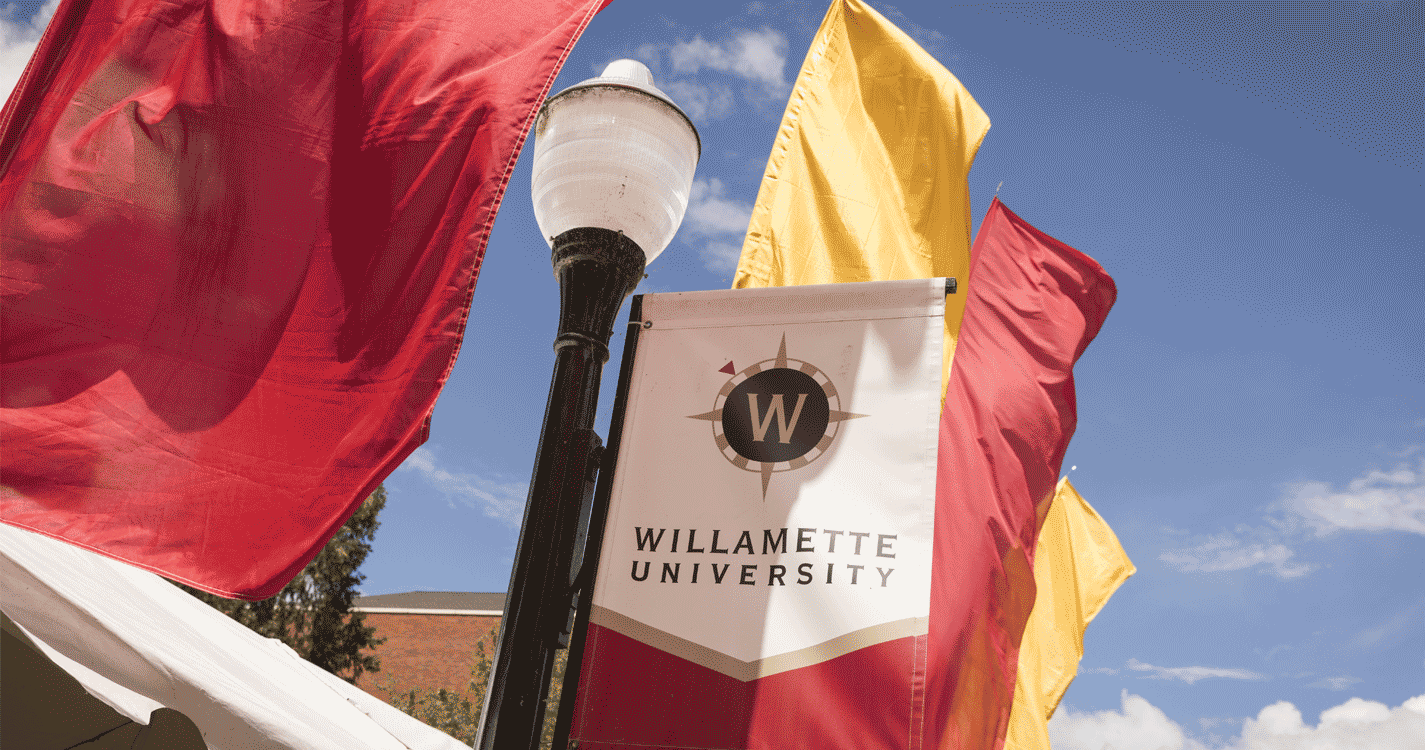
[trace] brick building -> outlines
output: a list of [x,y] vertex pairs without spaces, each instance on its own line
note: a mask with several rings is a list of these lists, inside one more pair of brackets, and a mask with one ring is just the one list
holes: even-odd
[[470,680],[474,652],[478,642],[485,638],[491,657],[506,597],[504,593],[438,592],[410,592],[357,597],[352,608],[365,614],[365,625],[375,628],[375,636],[387,640],[371,652],[381,660],[380,672],[364,674],[355,683],[363,690],[388,702],[397,694],[416,688],[465,690]]

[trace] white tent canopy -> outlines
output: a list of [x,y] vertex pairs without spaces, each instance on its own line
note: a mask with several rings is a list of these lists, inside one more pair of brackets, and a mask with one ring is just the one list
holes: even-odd
[[46,655],[81,683],[85,690],[133,721],[146,725],[153,710],[163,705],[183,713],[198,726],[207,745],[215,750],[239,749],[344,750],[457,750],[466,746],[306,661],[281,642],[259,636],[156,575],[42,536],[0,524],[0,610],[20,626]]

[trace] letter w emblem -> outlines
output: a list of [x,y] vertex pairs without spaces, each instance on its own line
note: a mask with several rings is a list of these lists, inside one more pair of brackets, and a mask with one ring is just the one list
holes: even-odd
[[795,429],[808,394],[799,394],[789,421],[785,416],[783,393],[771,395],[769,408],[764,417],[759,411],[758,394],[748,393],[749,406],[755,441],[764,442],[775,414],[779,429],[779,442],[785,444],[790,443],[792,434]]

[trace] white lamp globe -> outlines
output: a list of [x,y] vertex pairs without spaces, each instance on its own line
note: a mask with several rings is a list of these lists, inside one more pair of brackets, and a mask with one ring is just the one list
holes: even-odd
[[691,120],[653,84],[649,68],[634,60],[620,60],[610,63],[600,76],[581,82],[549,98],[541,108],[535,127],[532,185],[533,209],[542,234],[553,247],[553,239],[568,230],[589,227],[620,231],[641,248],[649,264],[672,239],[686,211],[694,173],[700,153],[700,141]]

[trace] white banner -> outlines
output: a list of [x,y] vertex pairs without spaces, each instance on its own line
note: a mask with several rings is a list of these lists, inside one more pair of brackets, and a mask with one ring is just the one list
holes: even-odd
[[744,290],[643,295],[642,317],[591,620],[651,646],[744,681],[813,664],[871,645],[927,632],[931,572],[945,280],[932,279]]

